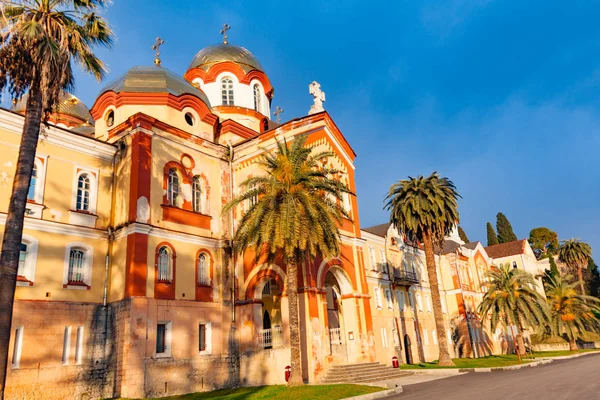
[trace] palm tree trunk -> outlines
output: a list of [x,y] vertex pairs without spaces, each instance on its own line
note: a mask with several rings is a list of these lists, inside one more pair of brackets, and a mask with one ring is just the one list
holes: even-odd
[[443,316],[439,287],[438,282],[438,278],[433,245],[432,238],[428,233],[424,233],[423,238],[428,276],[433,308],[433,312],[436,326],[436,333],[438,337],[439,356],[438,361],[438,366],[456,366],[450,357],[448,349],[448,341]]
[[300,349],[300,334],[299,317],[298,294],[298,282],[297,273],[298,263],[294,261],[287,263],[287,289],[289,308],[290,349],[290,358],[291,374],[288,383],[289,386],[303,385]]
[[585,295],[584,281],[583,278],[583,267],[580,263],[578,266],[577,264],[577,273],[578,279],[580,283],[580,289],[581,295]]
[[4,399],[4,394],[9,354],[9,347],[14,297],[19,257],[29,185],[34,164],[35,157],[42,116],[42,98],[39,86],[35,85],[30,88],[23,131],[7,216],[0,258],[0,399]]
[[570,351],[574,351],[578,350],[578,348],[577,343],[575,338],[573,337],[569,342],[569,349]]

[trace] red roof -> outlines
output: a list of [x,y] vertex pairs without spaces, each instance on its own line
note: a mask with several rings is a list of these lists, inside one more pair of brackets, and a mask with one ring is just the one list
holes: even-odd
[[526,244],[526,239],[522,239],[524,240],[519,240],[500,244],[486,247],[485,249],[489,257],[493,258],[493,259],[506,257],[521,254],[525,254]]

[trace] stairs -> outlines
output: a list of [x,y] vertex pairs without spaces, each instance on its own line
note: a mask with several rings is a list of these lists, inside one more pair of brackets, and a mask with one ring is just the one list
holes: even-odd
[[377,362],[371,362],[367,363],[348,364],[334,365],[328,369],[321,384],[347,383],[366,383],[399,378],[405,376],[412,375],[412,373],[381,364]]

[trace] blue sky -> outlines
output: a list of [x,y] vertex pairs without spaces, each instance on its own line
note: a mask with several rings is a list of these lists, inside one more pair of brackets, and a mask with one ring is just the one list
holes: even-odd
[[[438,171],[454,181],[463,197],[460,203],[461,223],[471,240],[485,240],[485,222],[494,222],[498,210],[508,216],[518,237],[525,238],[533,227],[546,226],[558,232],[560,238],[579,237],[600,250],[600,236],[595,232],[600,226],[600,48],[600,4],[594,2],[459,0],[433,1],[306,1],[296,2],[226,1],[216,2],[186,1],[115,1],[106,13],[118,37],[113,51],[98,51],[111,68],[110,81],[134,65],[151,65],[153,58],[151,47],[157,35],[166,39],[161,54],[164,66],[182,75],[196,52],[206,46],[220,42],[219,30],[224,22],[231,24],[230,42],[250,49],[261,61],[276,90],[273,104],[284,108],[283,120],[305,115],[312,103],[307,86],[313,80],[320,82],[327,96],[326,107],[357,153],[356,178],[362,227],[385,222],[388,215],[381,209],[387,188],[398,179]],[[79,73],[76,94],[90,107],[102,85]]]

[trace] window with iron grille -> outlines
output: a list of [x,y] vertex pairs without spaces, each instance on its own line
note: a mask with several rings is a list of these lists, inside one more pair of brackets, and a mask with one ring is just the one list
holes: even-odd
[[198,284],[203,285],[210,285],[210,278],[209,271],[208,258],[205,253],[201,253],[198,257]]
[[172,206],[177,206],[178,199],[180,190],[179,176],[176,168],[171,168],[169,171],[167,189],[167,194],[168,204]]
[[85,271],[85,250],[74,248],[70,250],[69,260],[68,279],[68,283],[84,283]]
[[76,210],[81,211],[89,211],[90,205],[91,183],[90,179],[87,173],[84,173],[79,176],[78,181],[77,191]]
[[157,278],[159,282],[170,282],[172,279],[172,257],[171,252],[167,246],[163,246],[158,250],[157,271]]
[[234,105],[234,97],[233,82],[231,78],[227,77],[226,77],[221,80],[222,98],[222,105]]

